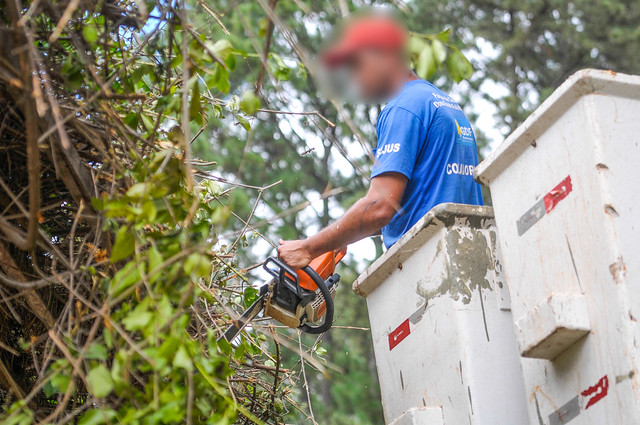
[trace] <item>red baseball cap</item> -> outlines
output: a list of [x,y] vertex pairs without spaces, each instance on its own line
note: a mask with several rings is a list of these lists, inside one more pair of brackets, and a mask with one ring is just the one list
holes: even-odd
[[354,19],[346,25],[342,35],[337,43],[323,52],[321,56],[324,63],[330,67],[335,67],[343,63],[351,57],[356,52],[364,48],[375,48],[387,50],[399,50],[404,49],[408,38],[407,32],[404,27],[390,17],[384,16],[369,16]]

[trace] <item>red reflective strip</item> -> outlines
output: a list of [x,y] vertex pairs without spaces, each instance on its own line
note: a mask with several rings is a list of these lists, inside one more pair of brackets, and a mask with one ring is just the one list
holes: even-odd
[[585,390],[581,394],[582,396],[587,397],[591,396],[586,405],[585,410],[592,406],[599,401],[605,397],[608,393],[609,382],[608,381],[608,377],[605,375],[594,385]]
[[544,197],[544,201],[546,213],[548,213],[563,199],[573,190],[572,185],[571,176],[567,176],[564,180],[548,193]]
[[407,319],[388,335],[389,345],[389,350],[392,350],[394,348],[404,339],[410,334],[410,324],[409,319]]

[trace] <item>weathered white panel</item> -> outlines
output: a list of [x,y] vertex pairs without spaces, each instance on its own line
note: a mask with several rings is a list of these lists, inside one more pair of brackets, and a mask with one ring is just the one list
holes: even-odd
[[[637,218],[640,214],[640,191],[637,186],[640,176],[640,77],[590,70],[577,73],[566,82],[476,170],[476,177],[491,188],[506,280],[509,290],[514,318],[521,320],[516,325],[519,331],[533,333],[528,336],[519,335],[524,353],[547,359],[521,358],[529,405],[529,416],[531,424],[616,425],[640,423],[640,384],[638,378],[640,331],[637,320],[640,314],[640,231]],[[541,314],[540,307],[559,296],[578,301],[574,319],[591,331],[583,337],[572,332],[572,344],[565,344],[550,353],[526,351],[547,338],[553,338],[553,329],[561,328],[557,314]]]
[[511,314],[504,302],[509,300],[501,278],[502,271],[491,207],[444,204],[434,208],[399,241],[361,275],[354,284],[354,291],[367,299],[385,417],[387,424],[398,418],[418,418],[415,408],[429,408],[420,414],[419,424],[425,423],[435,409],[441,411],[441,421],[432,423],[481,425],[490,424],[518,425],[527,423],[526,400]]
[[420,408],[412,408],[408,410],[398,418],[389,425],[445,425],[443,420],[442,409],[439,407],[424,407]]
[[518,320],[515,324],[517,342],[522,356],[552,360],[585,335],[590,331],[589,319],[584,295],[573,295],[555,294],[543,301]]

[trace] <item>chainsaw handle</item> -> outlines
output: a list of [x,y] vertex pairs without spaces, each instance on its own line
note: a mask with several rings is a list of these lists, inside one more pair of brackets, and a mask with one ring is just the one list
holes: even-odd
[[324,317],[324,321],[321,325],[313,326],[306,324],[301,325],[299,329],[306,333],[313,334],[320,334],[329,330],[332,325],[334,313],[334,302],[330,292],[324,280],[314,269],[309,266],[305,266],[301,270],[309,276],[317,285],[325,300],[326,306],[326,312]]
[[[263,269],[265,270],[282,284],[288,286],[292,290],[296,292],[298,296],[302,297],[303,296],[297,273],[282,261],[270,256],[266,260],[263,264]],[[277,266],[277,270],[268,266],[272,263]],[[293,282],[287,280],[289,277]]]

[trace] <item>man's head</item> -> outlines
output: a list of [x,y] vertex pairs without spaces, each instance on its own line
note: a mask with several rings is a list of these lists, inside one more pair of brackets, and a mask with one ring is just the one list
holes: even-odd
[[358,89],[360,95],[368,101],[380,101],[394,94],[399,79],[406,78],[408,71],[406,56],[406,45],[408,37],[406,29],[395,20],[385,15],[376,14],[358,17],[347,21],[343,27],[341,35],[336,43],[322,54],[323,61],[329,68],[346,67],[349,71]]

